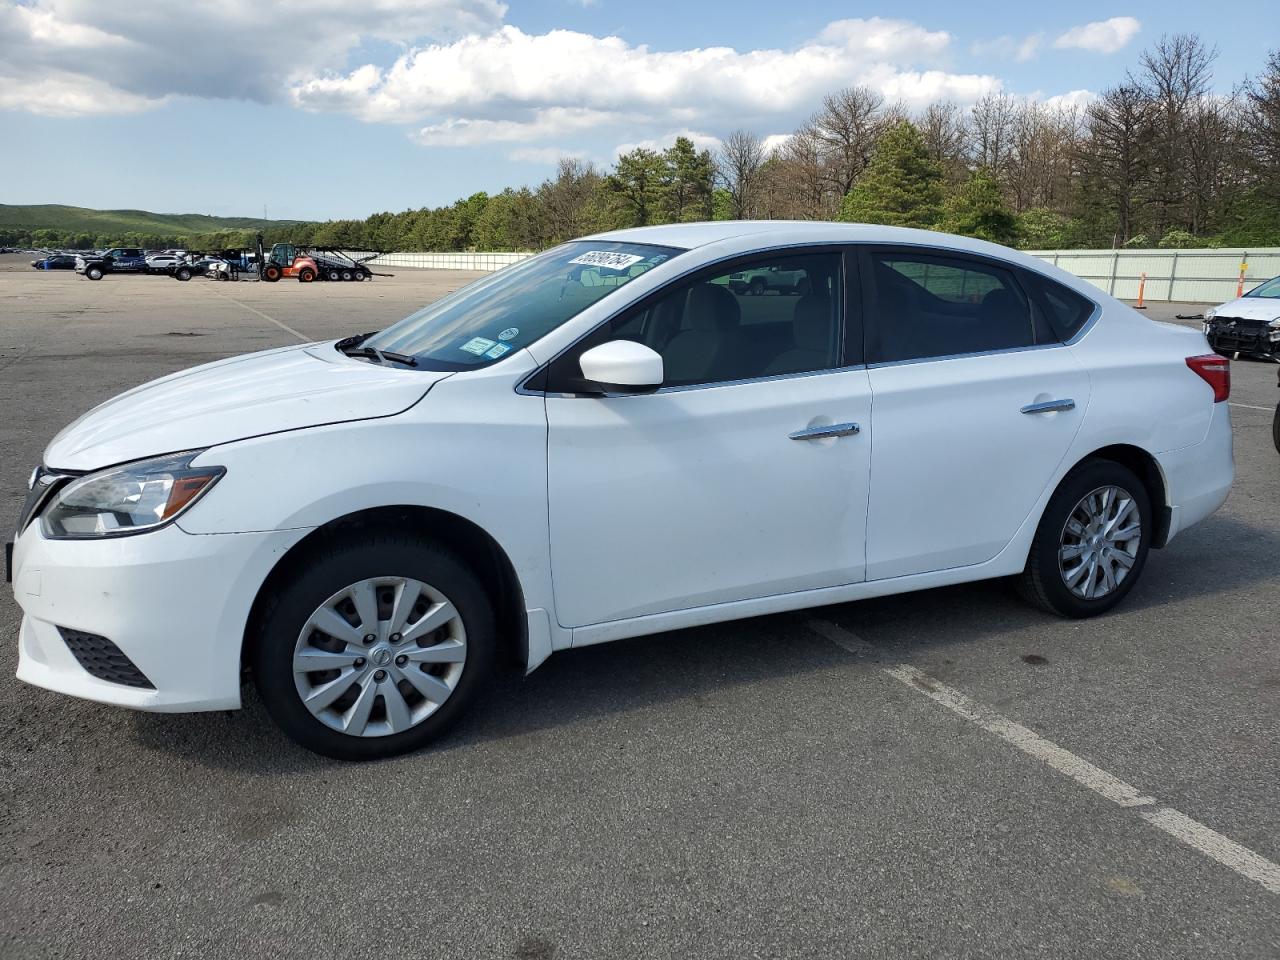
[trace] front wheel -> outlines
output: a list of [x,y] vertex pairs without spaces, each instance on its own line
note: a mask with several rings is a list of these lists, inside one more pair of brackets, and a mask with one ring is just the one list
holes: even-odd
[[1018,581],[1019,592],[1029,601],[1052,613],[1074,618],[1092,617],[1113,608],[1133,588],[1145,565],[1153,530],[1152,511],[1146,488],[1132,471],[1113,461],[1097,460],[1084,463],[1066,476],[1047,505],[1031,547],[1025,568]]
[[313,282],[316,278],[316,272],[308,268],[304,268],[299,271],[298,278],[300,282],[305,283]]
[[192,271],[186,267],[180,267],[174,272],[174,276],[178,281],[186,282],[190,280],[192,276]]
[[1273,420],[1273,441],[1278,453],[1280,453],[1280,405],[1278,405]]
[[281,270],[276,264],[268,264],[263,269],[261,275],[262,280],[268,282],[277,282],[281,277]]
[[86,269],[85,274],[90,280],[95,281],[101,280],[104,274],[102,268],[96,266],[92,266]]
[[493,611],[481,585],[469,568],[449,550],[424,540],[388,533],[323,547],[297,566],[285,582],[275,585],[274,599],[261,618],[252,657],[255,682],[269,713],[290,737],[308,749],[336,759],[359,760],[385,757],[417,749],[443,733],[467,707],[489,678],[495,644]]

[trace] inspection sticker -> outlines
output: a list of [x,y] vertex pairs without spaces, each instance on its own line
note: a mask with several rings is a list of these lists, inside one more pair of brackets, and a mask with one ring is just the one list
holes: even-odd
[[494,340],[481,337],[477,337],[470,340],[459,348],[463,351],[479,356],[484,354],[486,350],[496,345]]
[[643,260],[644,256],[606,251],[589,251],[569,261],[572,264],[580,264],[614,270],[623,270]]
[[514,339],[519,333],[519,328],[514,327],[510,327],[501,331],[498,335],[498,339],[501,341],[508,341]]
[[511,350],[511,345],[504,343],[496,343],[484,353],[485,357],[493,359],[499,358],[507,352]]

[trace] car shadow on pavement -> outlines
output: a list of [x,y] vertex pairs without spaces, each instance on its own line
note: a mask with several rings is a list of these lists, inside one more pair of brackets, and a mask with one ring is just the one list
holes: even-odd
[[[807,628],[812,619],[832,620],[883,646],[887,657],[909,657],[913,650],[967,644],[1012,633],[1042,631],[1051,636],[1071,624],[1019,602],[1007,580],[974,583],[676,631],[557,653],[527,678],[514,669],[500,670],[490,691],[450,734],[420,753],[384,763],[412,762],[414,756],[445,756],[481,743],[518,738],[569,726],[588,731],[592,725],[615,715],[660,710],[666,705],[704,700],[730,687],[755,686],[768,699],[770,683],[811,673],[874,669],[874,660],[854,658]],[[1280,534],[1220,514],[1179,538],[1166,550],[1152,553],[1142,581],[1112,616],[1150,617],[1151,611],[1188,602],[1250,592],[1258,583],[1275,578],[1275,558],[1280,555]],[[336,763],[293,746],[276,728],[249,686],[242,711],[186,715],[136,714],[132,720],[136,738],[147,746],[198,764],[273,777],[333,767]]]

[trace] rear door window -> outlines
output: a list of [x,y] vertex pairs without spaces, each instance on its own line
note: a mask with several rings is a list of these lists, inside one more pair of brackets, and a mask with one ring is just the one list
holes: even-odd
[[1049,340],[1045,333],[1038,336],[1029,301],[1011,271],[983,260],[903,250],[871,250],[869,260],[875,319],[868,329],[867,360],[872,363],[927,359],[1028,347]]

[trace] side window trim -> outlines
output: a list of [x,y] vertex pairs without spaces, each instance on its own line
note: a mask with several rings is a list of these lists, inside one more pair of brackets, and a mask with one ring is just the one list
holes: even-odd
[[[568,356],[576,354],[582,345],[602,329],[619,321],[627,321],[681,287],[696,283],[701,279],[738,271],[741,267],[770,256],[787,257],[814,254],[840,255],[842,286],[837,324],[839,359],[846,362],[849,324],[849,244],[843,242],[799,244],[765,248],[742,254],[735,254],[691,269],[605,318],[516,385],[516,393],[581,398],[599,397],[595,394],[561,390],[551,379],[551,368]],[[662,386],[652,394],[643,394],[635,396],[650,396],[674,392],[819,375],[864,367],[863,354],[856,363],[842,362],[839,366],[818,370],[760,376],[695,384]],[[858,327],[863,327],[860,316]]]
[[[1022,277],[1023,268],[1017,264],[965,251],[917,245],[866,243],[858,245],[863,292],[864,356],[868,369],[1013,353],[1062,347],[1065,343],[1055,339],[1050,342],[933,356],[892,360],[870,360],[873,335],[878,335],[881,322],[872,254],[899,254],[912,257],[931,257],[971,262],[1008,274],[1018,294],[1030,310],[1039,308],[1039,300],[1033,299],[1031,287]],[[1033,337],[1037,334],[1034,318],[1029,314]],[[1092,317],[1083,329],[1087,329],[1092,322]]]

